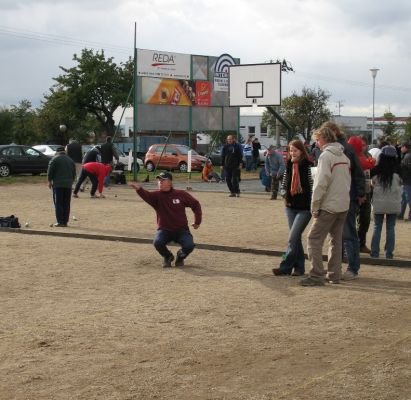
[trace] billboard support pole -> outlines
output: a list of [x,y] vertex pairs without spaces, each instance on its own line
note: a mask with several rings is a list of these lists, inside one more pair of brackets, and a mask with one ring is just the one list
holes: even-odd
[[134,92],[133,101],[133,181],[137,181],[137,136],[138,124],[137,117],[138,119],[137,112],[137,50],[136,45],[137,25],[135,21],[134,30],[134,60],[133,83]]

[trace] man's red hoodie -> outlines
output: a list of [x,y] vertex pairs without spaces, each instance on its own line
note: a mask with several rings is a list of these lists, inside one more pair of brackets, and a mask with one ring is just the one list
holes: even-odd
[[97,162],[90,162],[85,164],[84,163],[83,167],[86,171],[92,174],[97,176],[98,180],[98,192],[102,194],[103,190],[104,178],[109,175],[112,169],[112,167],[113,166],[104,164]]
[[363,140],[357,136],[352,136],[348,141],[348,142],[354,149],[358,157],[363,171],[371,169],[375,166],[375,159],[373,159],[370,155],[367,159],[363,153],[363,149],[365,145],[365,144]]

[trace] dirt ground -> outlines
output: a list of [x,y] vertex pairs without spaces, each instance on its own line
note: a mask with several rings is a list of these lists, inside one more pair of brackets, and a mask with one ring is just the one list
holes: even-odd
[[[317,288],[305,288],[298,285],[299,278],[272,276],[271,268],[278,265],[279,258],[255,255],[195,250],[183,268],[161,269],[161,259],[150,245],[0,232],[0,399],[114,399],[259,399],[348,399],[411,400],[411,269],[363,265],[359,280]],[[203,204],[204,223],[194,234],[197,243],[210,243],[280,250],[286,248],[287,226],[281,202],[268,200],[266,196],[247,194],[238,199],[228,199],[226,193],[193,193]],[[155,228],[155,212],[130,189],[115,186],[107,194],[107,199],[92,200],[85,195],[73,200],[70,227],[59,231],[152,238]],[[0,186],[0,216],[14,214],[31,229],[49,230],[54,218],[50,192],[42,185]],[[410,241],[411,225],[401,221],[397,226],[396,257],[411,259]]]

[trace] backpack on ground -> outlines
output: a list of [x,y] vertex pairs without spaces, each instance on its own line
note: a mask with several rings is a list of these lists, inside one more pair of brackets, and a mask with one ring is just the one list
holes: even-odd
[[8,217],[0,217],[0,227],[11,228],[20,228],[21,226],[18,220],[18,218],[13,215],[12,215]]

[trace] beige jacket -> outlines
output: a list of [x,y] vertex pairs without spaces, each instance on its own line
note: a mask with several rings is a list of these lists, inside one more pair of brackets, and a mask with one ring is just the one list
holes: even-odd
[[314,180],[311,208],[312,213],[320,210],[324,210],[330,213],[336,213],[348,211],[350,202],[350,188],[351,182],[350,165],[350,161],[343,152],[344,148],[341,144],[334,142],[324,146],[318,161],[317,173]]

